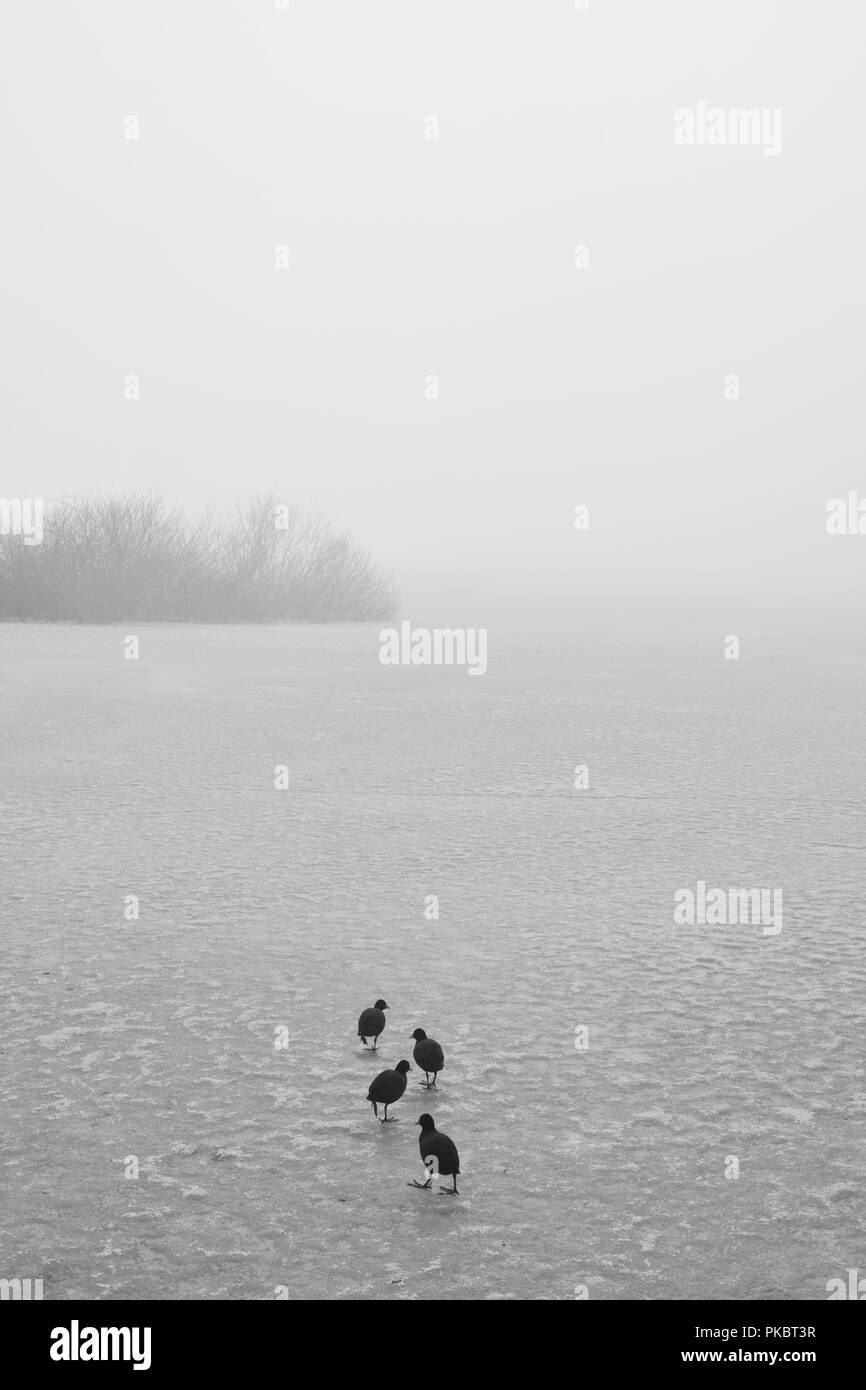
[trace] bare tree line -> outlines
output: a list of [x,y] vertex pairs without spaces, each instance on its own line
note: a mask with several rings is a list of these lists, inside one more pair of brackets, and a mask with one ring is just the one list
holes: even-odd
[[272,497],[252,498],[228,521],[210,512],[192,519],[157,495],[134,493],[121,496],[78,497],[48,504],[42,544],[28,545],[17,535],[0,535],[0,620],[111,622],[116,621],[362,621],[392,617],[398,603],[393,581],[349,534],[337,531],[319,516],[279,505]]

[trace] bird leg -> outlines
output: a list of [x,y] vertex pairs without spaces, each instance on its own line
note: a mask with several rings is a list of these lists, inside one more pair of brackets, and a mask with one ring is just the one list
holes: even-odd
[[371,1102],[374,1112],[374,1117],[378,1118],[378,1114],[377,1103],[375,1102]]
[[440,1189],[440,1195],[460,1195],[456,1183],[456,1175],[454,1175],[452,1189]]
[[387,1122],[396,1122],[394,1117],[388,1117],[387,1113],[388,1105],[386,1104],[384,1108],[385,1113],[384,1115],[384,1119],[380,1121],[381,1125]]

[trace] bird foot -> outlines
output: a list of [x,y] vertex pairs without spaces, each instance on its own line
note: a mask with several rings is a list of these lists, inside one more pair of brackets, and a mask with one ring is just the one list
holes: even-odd
[[396,1117],[386,1117],[379,1120],[380,1124],[388,1123],[393,1122],[397,1122]]
[[422,1190],[426,1190],[430,1188],[432,1179],[428,1179],[426,1183],[420,1183],[414,1179],[412,1181],[407,1183],[407,1185],[415,1187]]
[[459,1190],[455,1189],[440,1189],[439,1195],[460,1195]]

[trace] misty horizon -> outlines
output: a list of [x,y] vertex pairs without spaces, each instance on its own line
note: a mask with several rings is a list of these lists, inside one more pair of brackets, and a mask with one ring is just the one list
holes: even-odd
[[[844,50],[780,0],[752,8],[725,4],[708,46],[691,3],[668,3],[666,24],[644,3],[530,9],[519,3],[437,6],[435,20],[399,3],[247,9],[152,5],[171,28],[168,54],[158,24],[129,18],[106,0],[93,0],[37,29],[35,9],[16,16],[18,41],[40,47],[39,68],[21,62],[7,71],[9,158],[4,213],[8,336],[3,496],[43,496],[151,486],[184,508],[229,507],[243,492],[274,493],[349,529],[396,579],[408,605],[430,602],[454,578],[469,605],[532,591],[541,603],[610,586],[767,590],[807,600],[821,593],[861,606],[861,547],[824,532],[826,500],[865,485],[856,327],[866,304],[860,261],[863,221],[847,190],[859,155],[855,47]],[[674,113],[699,101],[753,105],[756,98],[785,117],[782,153],[676,145]],[[43,173],[23,201],[8,197],[35,160]],[[576,536],[571,515],[581,503],[591,508],[591,530]],[[484,64],[484,104],[472,73]]]

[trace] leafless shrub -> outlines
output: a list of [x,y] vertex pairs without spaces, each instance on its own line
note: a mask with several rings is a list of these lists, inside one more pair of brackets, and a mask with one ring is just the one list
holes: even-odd
[[392,617],[398,603],[393,581],[348,534],[337,532],[320,517],[292,509],[277,518],[277,503],[272,497],[253,498],[228,522],[210,513],[192,520],[157,496],[135,493],[122,496],[79,497],[48,504],[42,544],[27,547],[20,536],[0,536],[0,619],[65,620],[91,622],[138,621],[365,621]]

